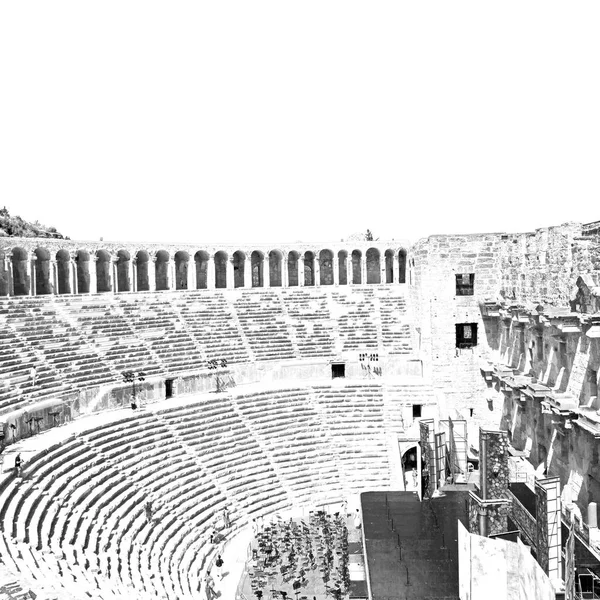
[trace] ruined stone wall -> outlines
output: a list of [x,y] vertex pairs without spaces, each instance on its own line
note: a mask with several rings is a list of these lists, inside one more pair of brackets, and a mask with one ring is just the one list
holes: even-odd
[[[433,236],[417,243],[413,248],[410,258],[412,284],[410,289],[416,330],[420,340],[420,351],[426,375],[432,378],[434,386],[446,396],[450,410],[456,409],[463,418],[469,418],[473,409],[473,417],[478,423],[497,426],[500,418],[500,412],[490,413],[484,398],[486,387],[480,373],[481,355],[488,352],[487,339],[479,303],[489,299],[496,299],[500,290],[500,248],[502,243],[500,234],[475,235]],[[456,344],[456,323],[476,323],[478,327],[478,345],[471,349],[457,349]],[[456,295],[456,274],[474,273],[474,296]]]

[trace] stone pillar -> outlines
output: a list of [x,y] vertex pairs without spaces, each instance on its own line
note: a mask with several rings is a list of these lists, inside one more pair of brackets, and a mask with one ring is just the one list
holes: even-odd
[[209,254],[207,266],[207,289],[216,289],[216,277],[215,258],[214,254]]
[[304,254],[300,254],[298,258],[298,286],[302,288],[305,284],[304,263]]
[[332,265],[333,267],[333,284],[335,285],[339,285],[339,256],[335,253],[334,252]]
[[252,288],[252,274],[251,253],[245,253],[246,257],[244,261],[244,288]]
[[70,294],[78,294],[79,292],[78,288],[77,269],[77,263],[75,259],[75,255],[70,255],[68,266],[69,272],[69,290]]
[[313,272],[314,279],[314,283],[315,287],[320,286],[320,258],[318,252],[314,252],[314,274]]
[[196,276],[196,265],[194,260],[191,255],[187,263],[187,289],[192,290],[196,289],[197,285]]
[[29,280],[29,296],[36,296],[36,271],[35,262],[37,258],[36,256],[29,255],[28,263],[28,273],[27,273]]
[[394,251],[393,258],[393,265],[392,282],[395,284],[399,283],[399,260],[398,253]]
[[226,265],[226,289],[234,289],[234,262],[233,256],[227,258]]
[[283,254],[281,268],[281,287],[285,288],[289,287],[288,263],[288,258],[286,254]]
[[149,256],[148,265],[148,283],[149,291],[154,292],[156,291],[156,263],[157,259],[156,255],[152,256]]
[[97,293],[97,279],[96,264],[99,258],[95,255],[90,255],[90,259],[88,264],[89,266],[89,293],[92,294]]
[[366,284],[367,280],[367,266],[366,253],[362,255],[361,254],[360,264],[361,280],[361,284]]
[[49,261],[50,271],[49,276],[52,290],[52,294],[58,295],[59,292],[58,287],[57,261],[52,259]]
[[129,292],[133,292],[137,291],[137,259],[138,258],[134,257],[129,260],[128,276],[129,278]]
[[118,279],[116,274],[118,257],[110,255],[109,264],[110,282],[111,292],[114,294],[118,292]]
[[263,288],[270,288],[270,265],[269,256],[266,252],[263,259]]
[[7,295],[9,296],[14,295],[13,272],[12,253],[8,252],[4,256],[5,266],[5,271],[7,275]]
[[175,290],[177,286],[176,286],[175,263],[174,259],[170,258],[167,265],[167,290]]
[[353,281],[353,277],[352,256],[350,252],[347,256],[346,263],[347,280],[347,284],[350,285],[354,283]]

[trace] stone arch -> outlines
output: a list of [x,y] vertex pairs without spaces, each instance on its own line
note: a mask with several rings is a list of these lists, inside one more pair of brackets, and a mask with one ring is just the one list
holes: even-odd
[[381,283],[380,255],[380,251],[376,248],[372,247],[366,251],[366,284],[377,284]]
[[398,282],[401,283],[406,283],[406,250],[402,249],[398,252],[399,271],[399,275]]
[[218,251],[214,256],[215,270],[215,287],[221,289],[227,287],[227,266],[228,256],[226,252],[222,251]]
[[246,256],[244,252],[238,249],[233,255],[234,286],[234,288],[243,288],[245,285],[245,270]]
[[11,294],[12,289],[10,277],[10,270],[6,264],[7,260],[7,255],[10,250],[2,250],[0,253],[0,295],[5,296]]
[[51,256],[48,250],[45,248],[38,247],[33,251],[34,263],[35,283],[34,290],[36,295],[47,295],[53,293],[53,282],[51,281],[50,262]]
[[30,277],[28,272],[29,268],[29,254],[23,247],[16,247],[12,249],[12,258],[11,256],[13,275],[13,290],[15,296],[24,295],[28,295],[30,292],[30,288],[31,284]]
[[304,257],[304,286],[315,286],[315,281],[314,264],[315,256],[312,251],[306,251]]
[[150,258],[149,253],[145,250],[139,250],[136,254],[136,287],[137,291],[150,291]]
[[179,251],[174,254],[175,266],[175,290],[184,290],[188,289],[188,273],[190,257],[188,251]]
[[269,254],[269,283],[270,287],[281,287],[283,278],[282,279],[282,274],[283,256],[282,252],[278,250],[272,250]]
[[122,249],[117,252],[117,257],[116,268],[117,272],[116,291],[121,292],[127,292],[131,291],[130,272],[131,257],[129,251]]
[[196,281],[197,289],[207,289],[208,285],[208,266],[210,257],[206,251],[197,251],[194,256],[195,265],[196,269]]
[[156,252],[155,259],[155,273],[156,291],[170,290],[169,281],[169,268],[170,254],[165,250],[160,250]]
[[333,285],[334,281],[333,264],[333,252],[328,249],[323,249],[319,254],[320,276],[320,285]]
[[96,264],[96,282],[97,286],[96,288],[98,293],[108,292],[112,292],[111,280],[112,258],[108,251],[101,249],[96,252],[97,261]]
[[288,272],[288,287],[294,287],[299,285],[298,270],[298,266],[299,256],[298,252],[294,251],[289,251],[287,260]]
[[352,253],[352,284],[362,284],[362,252],[359,250],[354,250]]
[[338,253],[338,257],[339,285],[348,285],[347,274],[347,270],[348,252],[345,250],[340,250]]
[[264,265],[264,256],[261,251],[254,250],[251,255],[251,263],[252,283],[252,287],[263,287],[264,283],[264,275],[263,271]]
[[71,289],[71,256],[68,250],[62,249],[56,253],[57,284],[56,292],[59,294],[71,294],[76,292]]
[[78,250],[75,256],[77,284],[77,289],[79,294],[90,293],[90,263],[91,259],[96,257],[91,257],[89,252],[85,250]]
[[387,249],[384,254],[385,260],[385,283],[390,284],[388,283],[393,283],[393,271],[394,253],[392,249]]

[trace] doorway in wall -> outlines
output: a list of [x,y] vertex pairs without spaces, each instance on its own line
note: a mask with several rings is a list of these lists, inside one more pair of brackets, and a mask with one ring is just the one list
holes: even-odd
[[168,399],[173,397],[173,386],[174,380],[172,379],[166,379],[165,382],[165,398]]
[[333,379],[338,378],[344,378],[345,376],[345,363],[332,363],[331,367],[332,371],[332,377]]

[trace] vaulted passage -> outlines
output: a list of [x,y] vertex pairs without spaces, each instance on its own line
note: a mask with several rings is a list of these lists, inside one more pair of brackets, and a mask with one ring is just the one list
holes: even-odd
[[110,254],[105,250],[98,250],[96,254],[97,259],[96,266],[96,274],[97,292],[101,293],[106,292],[112,292],[111,279],[112,262]]
[[169,282],[169,263],[170,257],[168,252],[164,250],[160,250],[156,253],[155,270],[156,291],[158,291],[170,289]]
[[315,286],[314,269],[314,255],[311,251],[307,251],[304,256],[304,286]]
[[35,291],[36,295],[43,295],[52,294],[55,290],[51,281],[50,264],[50,255],[47,249],[41,248],[37,248],[34,253]]
[[389,249],[385,251],[385,283],[393,283],[393,272],[394,254],[392,250]]
[[196,269],[196,277],[197,289],[207,289],[208,277],[208,272],[209,256],[207,252],[203,251],[197,251],[194,257]]
[[136,256],[137,276],[137,291],[148,291],[150,288],[149,283],[149,254],[144,250],[138,252]]
[[95,261],[91,261],[92,256],[86,250],[79,250],[76,255],[75,262],[76,262],[77,282],[77,287],[78,293],[91,293],[90,282],[93,280],[94,286],[96,282],[95,270],[93,279],[90,272],[91,263],[95,266]]
[[347,285],[348,283],[347,277],[348,261],[348,252],[344,250],[340,250],[338,254],[339,276],[339,285]]
[[12,249],[12,263],[13,277],[14,295],[28,295],[30,291],[31,278],[28,272],[30,263],[28,259],[28,253],[25,249],[18,247]]
[[398,255],[399,265],[399,276],[398,283],[406,283],[406,251],[401,249]]
[[117,292],[127,292],[131,291],[130,273],[131,263],[131,258],[129,252],[125,250],[119,250],[117,254],[117,261],[116,265],[117,271]]
[[70,253],[66,250],[59,250],[56,255],[56,279],[57,281],[56,290],[58,294],[67,294],[76,293],[71,289],[72,283],[72,275],[71,277],[72,270]]
[[264,267],[264,256],[261,252],[257,251],[253,251],[251,257],[252,281],[252,287],[263,287],[264,281],[264,275],[263,271]]

